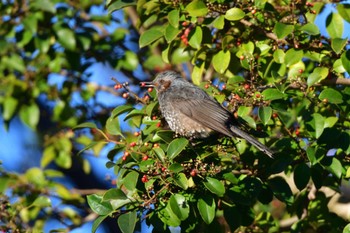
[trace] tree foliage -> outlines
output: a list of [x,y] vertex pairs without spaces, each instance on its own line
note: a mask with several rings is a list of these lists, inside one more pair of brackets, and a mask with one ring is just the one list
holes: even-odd
[[[17,175],[2,171],[0,191],[11,190],[12,196],[20,198],[14,203],[9,202],[4,194],[2,202],[8,204],[3,229],[7,230],[20,225],[41,230],[45,220],[40,213],[52,214],[51,195],[58,195],[62,202],[78,206],[85,201],[82,195],[75,194],[51,178],[63,175],[60,171],[49,169],[48,165],[54,163],[60,168],[69,169],[74,161],[80,161],[85,171],[89,173],[89,163],[81,156],[89,149],[98,155],[106,145],[112,146],[107,155],[110,161],[105,165],[117,175],[116,186],[104,192],[87,195],[89,209],[85,208],[85,215],[92,211],[98,215],[93,225],[93,232],[106,218],[117,218],[116,223],[122,232],[134,232],[143,220],[155,232],[169,232],[172,226],[188,232],[236,231],[249,232],[312,231],[347,232],[349,218],[330,206],[330,193],[339,192],[342,181],[348,181],[350,174],[349,158],[350,150],[350,80],[350,52],[347,38],[343,38],[344,22],[350,22],[350,5],[342,2],[333,5],[322,2],[288,1],[201,1],[130,1],[114,0],[107,2],[108,15],[93,13],[100,1],[62,2],[36,1],[4,4],[0,9],[6,16],[2,17],[0,70],[3,74],[0,103],[5,126],[17,115],[28,126],[46,134],[41,167],[29,169],[25,174]],[[141,79],[136,70],[142,70],[151,77],[157,72],[169,68],[177,70],[188,77],[250,126],[253,134],[276,152],[273,160],[243,141],[215,135],[209,139],[194,141],[176,136],[167,127],[159,112],[155,89],[140,90],[135,87]],[[109,65],[129,76],[128,82],[115,78],[115,88],[100,86],[89,82],[91,66],[98,61]],[[126,99],[126,103],[109,110],[94,98],[103,90]],[[86,219],[72,208],[62,212],[61,218],[70,220],[71,226],[80,226]],[[128,26],[110,31],[107,26],[117,20],[112,12],[123,10]],[[324,36],[314,20],[322,13],[327,13],[324,19],[328,36]],[[40,126],[45,109],[51,122],[59,126],[59,130]],[[51,85],[49,81],[53,74],[59,74],[64,81],[61,87]],[[140,49],[132,50],[127,46],[136,37]],[[81,104],[71,101],[74,95],[79,95]]]

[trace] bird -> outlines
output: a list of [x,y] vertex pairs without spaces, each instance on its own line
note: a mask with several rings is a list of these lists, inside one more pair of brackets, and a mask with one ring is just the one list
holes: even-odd
[[153,81],[145,83],[147,87],[152,87],[156,89],[160,110],[171,130],[178,135],[190,138],[204,138],[209,137],[212,132],[218,132],[229,137],[235,137],[242,138],[273,159],[274,152],[248,133],[243,130],[243,125],[225,108],[203,90],[197,86],[183,78],[179,73],[170,70],[159,73]]

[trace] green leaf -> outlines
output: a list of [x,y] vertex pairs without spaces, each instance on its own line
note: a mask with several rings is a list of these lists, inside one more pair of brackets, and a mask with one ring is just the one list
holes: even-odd
[[183,166],[181,164],[177,163],[174,163],[170,165],[168,169],[170,171],[176,173],[178,173],[184,170]]
[[311,177],[311,173],[310,168],[304,163],[300,163],[302,164],[299,164],[295,167],[293,175],[294,182],[296,186],[300,191],[304,189],[307,185],[308,184]]
[[311,86],[320,81],[324,79],[328,76],[329,71],[328,68],[324,67],[318,67],[314,69],[314,70],[309,76],[307,80],[308,87],[309,86]]
[[341,59],[337,59],[333,64],[333,70],[338,73],[342,73],[346,72],[346,71],[342,63],[342,60]]
[[223,29],[224,27],[225,21],[225,17],[222,15],[220,15],[220,16],[216,18],[213,22],[213,27],[214,27],[218,29]]
[[215,200],[210,196],[204,196],[203,198],[199,198],[197,203],[197,207],[202,218],[206,224],[210,224],[213,220],[215,216],[216,210],[215,212],[216,207]]
[[20,119],[28,126],[32,129],[35,130],[37,125],[39,121],[40,114],[40,110],[36,103],[35,104],[34,102],[29,105],[22,105],[19,112]]
[[73,130],[78,129],[85,128],[98,129],[95,123],[91,122],[85,122],[83,123],[78,125],[73,128]]
[[218,73],[222,74],[225,72],[229,65],[231,59],[231,55],[230,51],[226,51],[222,50],[213,56],[212,63],[214,68]]
[[121,135],[122,137],[122,134],[120,126],[118,117],[109,117],[106,122],[106,129],[109,134],[114,135]]
[[308,23],[304,25],[300,28],[300,30],[305,32],[311,35],[319,35],[320,33],[319,28],[313,23]]
[[175,39],[180,32],[180,30],[174,27],[170,24],[169,23],[165,30],[165,38],[167,41],[169,43]]
[[273,56],[275,62],[279,64],[283,64],[285,61],[285,54],[283,50],[282,49],[278,49],[274,51]]
[[326,100],[330,103],[337,104],[343,103],[343,98],[342,94],[338,91],[332,88],[327,88],[322,91],[319,96],[319,99],[323,101],[323,100],[328,99]]
[[170,25],[174,27],[174,28],[178,28],[179,24],[179,10],[175,9],[171,11],[168,14],[168,18]]
[[91,195],[87,195],[87,201],[91,209],[96,213],[100,215],[107,215],[113,212],[113,210],[112,205],[108,202],[103,202],[102,200],[102,196],[101,196],[97,194],[93,194]]
[[185,175],[184,173],[176,173],[178,174],[174,174],[174,180],[176,184],[180,187],[185,190],[187,190],[188,186],[188,180]]
[[332,156],[331,164],[327,167],[327,171],[328,170],[339,179],[340,179],[342,175],[343,167],[341,163],[337,158],[333,157]]
[[72,51],[76,49],[76,41],[75,34],[73,30],[65,26],[58,24],[54,24],[54,27],[53,27],[55,31],[59,42],[65,49],[70,50]]
[[220,197],[222,197],[224,195],[225,191],[225,187],[223,183],[218,180],[214,178],[208,177],[206,177],[207,182],[204,182],[205,187],[211,192],[215,194]]
[[267,89],[262,92],[262,97],[263,95],[264,100],[271,100],[269,101],[273,100],[282,99],[288,96],[277,89],[273,88],[268,88],[270,89]]
[[40,10],[48,12],[54,14],[56,13],[55,3],[49,0],[33,0],[35,1],[30,1],[30,8],[37,9],[35,10]]
[[202,37],[203,39],[203,34],[202,30],[200,26],[196,26],[195,29],[192,29],[188,37],[189,38],[188,42],[190,46],[196,49],[199,49],[201,47]]
[[342,38],[344,24],[343,26],[343,20],[339,13],[332,12],[327,16],[326,21],[326,29],[328,33],[331,38]]
[[119,106],[113,109],[112,114],[111,112],[111,117],[115,117],[120,115],[126,112],[129,112],[133,110],[134,108],[133,106],[129,105],[123,105]]
[[327,128],[330,128],[334,126],[337,122],[339,118],[337,117],[329,117],[325,119],[325,126],[323,127]]
[[111,14],[113,12],[129,6],[136,6],[137,2],[138,1],[132,0],[116,0],[115,2],[114,0],[112,4],[107,4],[108,14]]
[[240,10],[242,9],[236,8],[232,8],[228,10],[227,10],[224,17],[226,17],[224,18],[230,21],[237,21],[243,18],[245,15],[244,11]]
[[118,225],[120,230],[124,233],[134,233],[135,226],[137,221],[137,210],[133,211],[123,214],[120,215],[117,221],[118,221]]
[[165,153],[163,149],[159,147],[155,148],[152,148],[152,149],[155,153],[157,157],[160,161],[164,163],[165,161]]
[[335,38],[331,40],[331,46],[333,50],[335,53],[340,54],[347,43],[348,40],[347,39]]
[[3,104],[3,118],[5,121],[10,120],[15,112],[16,109],[18,105],[18,101],[17,99],[10,96],[9,96],[5,98]]
[[292,25],[288,25],[283,23],[277,22],[275,25],[274,30],[273,30],[276,35],[277,35],[278,39],[282,39],[289,35],[293,32],[294,28],[294,26]]
[[181,224],[181,221],[173,211],[171,207],[169,201],[167,205],[167,206],[159,211],[158,210],[158,214],[159,220],[160,218],[162,222],[169,226],[177,227],[178,226]]
[[130,191],[134,191],[136,189],[136,185],[139,178],[139,173],[135,171],[132,171],[128,173],[123,179],[123,184],[127,190],[128,189]]
[[293,48],[291,49],[290,49],[286,52],[285,59],[287,68],[288,67],[294,64],[300,62],[303,57],[303,51],[301,50],[296,50]]
[[152,29],[152,28],[146,31],[142,34],[141,35],[139,41],[139,47],[142,48],[148,45],[149,45],[157,40],[163,36],[163,33],[157,29]]
[[169,202],[171,208],[174,214],[182,221],[186,220],[187,219],[189,215],[190,209],[185,197],[180,194],[175,194],[171,196]]
[[338,12],[343,19],[350,23],[350,4],[336,4],[337,6],[336,5]]
[[41,196],[37,197],[31,205],[32,206],[36,206],[42,208],[46,207],[50,207],[51,205],[51,199],[49,197],[45,196]]
[[54,146],[50,145],[51,146],[46,147],[43,152],[42,159],[41,157],[40,165],[42,168],[46,167],[46,166],[53,161],[57,154],[55,149]]
[[186,6],[185,11],[187,11],[191,17],[196,17],[205,16],[208,12],[208,8],[207,8],[205,3],[204,2],[199,0],[194,0],[196,1],[192,1]]
[[170,160],[172,160],[184,150],[188,144],[189,143],[187,139],[185,138],[176,138],[169,144],[167,150],[167,154]]
[[72,158],[70,152],[65,151],[61,150],[57,152],[59,153],[58,154],[56,158],[55,157],[55,162],[59,167],[67,169],[71,168],[72,164]]
[[268,180],[268,183],[273,192],[276,197],[277,198],[288,205],[292,205],[294,201],[293,193],[292,192],[288,184],[283,178],[279,176],[276,176]]
[[343,233],[350,233],[350,223],[346,225],[343,230]]
[[204,71],[205,62],[202,62],[199,67],[197,63],[193,68],[193,70],[191,76],[191,77],[193,84],[197,85],[201,85],[200,84],[202,80],[202,76]]
[[315,131],[315,138],[319,138],[322,134],[324,130],[325,122],[325,118],[321,115],[317,113],[315,113],[314,112],[313,117],[312,123],[311,123]]
[[102,216],[98,216],[94,221],[92,227],[92,233],[95,233],[97,229],[103,221],[105,219],[109,216],[108,215],[104,215]]
[[341,56],[341,58],[342,64],[344,68],[346,71],[346,72],[350,73],[350,50],[347,50],[343,52]]
[[259,107],[258,111],[258,115],[263,124],[266,125],[271,118],[272,114],[272,108],[268,106],[262,106],[264,107]]

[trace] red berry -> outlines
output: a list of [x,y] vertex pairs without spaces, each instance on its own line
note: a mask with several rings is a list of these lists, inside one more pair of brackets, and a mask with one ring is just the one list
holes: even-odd
[[136,142],[131,142],[130,145],[130,147],[132,147],[136,146]]
[[187,37],[189,34],[191,30],[191,28],[189,27],[184,30],[184,34],[182,35],[185,35]]
[[131,154],[127,151],[125,151],[124,154],[125,157],[129,156]]
[[244,84],[244,89],[248,90],[249,88],[250,90],[250,85],[248,84]]
[[156,143],[152,146],[155,148],[159,148],[159,144],[157,143]]
[[256,9],[254,9],[250,12],[253,14],[257,13],[256,12]]
[[150,86],[147,91],[150,92],[154,91],[153,90],[152,86],[151,88]]
[[256,98],[260,98],[261,96],[261,94],[260,93],[256,93],[255,97],[256,95]]
[[241,44],[240,40],[239,42],[238,40],[236,43],[237,46],[240,46]]
[[157,116],[152,116],[152,120],[157,120]]
[[148,160],[149,157],[146,155],[144,156],[143,156],[142,160],[144,161]]
[[245,58],[244,54],[243,56],[242,54],[239,59],[242,60],[246,59]]
[[303,69],[299,69],[298,71],[301,75],[304,71]]
[[158,122],[156,125],[157,129],[158,128],[161,126],[161,122]]
[[141,87],[145,87],[146,85],[146,83],[145,82],[141,82],[140,85]]
[[122,97],[125,98],[125,99],[129,97],[129,94],[130,93],[126,92],[122,94]]
[[323,46],[323,43],[321,42],[319,42],[318,46],[321,47]]
[[207,89],[211,86],[209,84],[205,84],[204,88]]
[[193,169],[190,173],[191,176],[194,177],[198,174],[197,173],[196,169]]
[[161,169],[162,172],[165,172],[166,170],[165,166],[164,168],[163,166]]
[[300,135],[300,133],[299,129],[296,129],[295,131],[295,135],[298,136]]
[[143,177],[141,179],[142,182],[144,183],[148,182],[148,178],[147,175],[143,175]]
[[222,90],[225,90],[226,89],[226,85],[224,85],[226,84],[222,85]]
[[187,25],[188,27],[188,23],[189,22],[186,21],[182,22],[182,26],[186,27]]
[[148,144],[150,143],[146,142],[145,141],[144,146],[148,147],[150,145]]
[[273,118],[278,118],[278,114],[277,113],[273,113],[272,117],[273,115]]
[[124,161],[128,158],[125,156],[123,156],[122,159]]

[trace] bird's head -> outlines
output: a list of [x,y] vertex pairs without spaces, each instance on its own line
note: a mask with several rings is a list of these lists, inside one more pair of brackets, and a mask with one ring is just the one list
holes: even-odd
[[161,93],[167,90],[172,84],[176,82],[181,82],[185,80],[181,77],[181,75],[173,71],[164,71],[166,72],[159,73],[154,80],[146,85],[147,86],[151,87],[155,87],[157,92],[160,93]]

